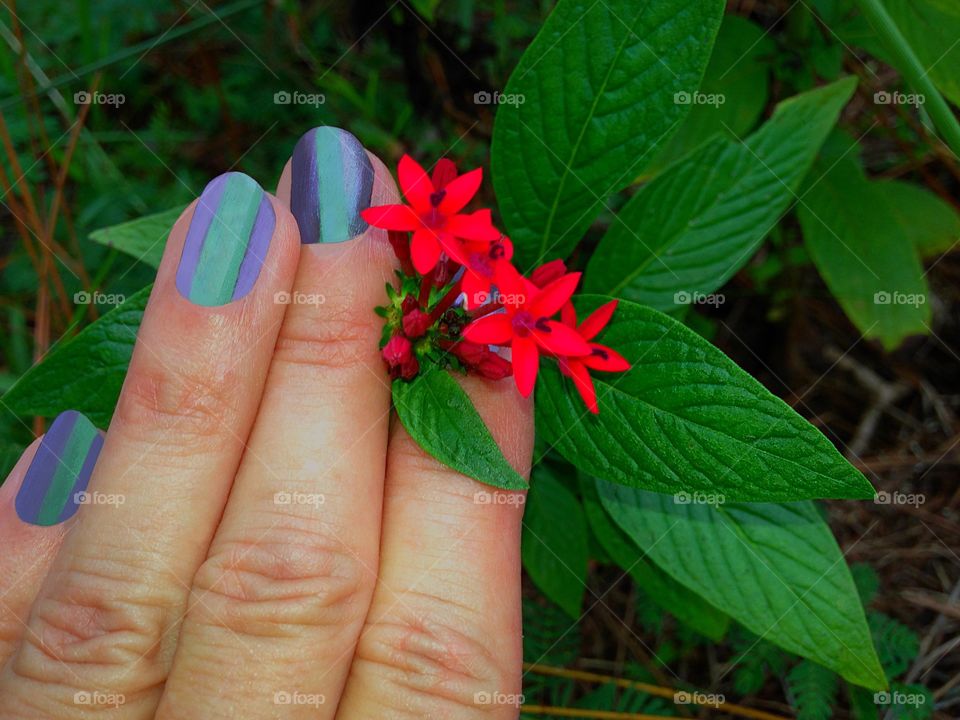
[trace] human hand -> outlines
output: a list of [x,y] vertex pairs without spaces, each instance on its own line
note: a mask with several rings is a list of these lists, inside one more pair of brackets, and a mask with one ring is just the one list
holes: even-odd
[[[103,711],[115,718],[424,718],[517,717],[516,703],[486,703],[520,694],[520,502],[477,504],[478,483],[439,464],[423,452],[390,416],[390,385],[377,348],[382,323],[373,312],[393,274],[393,257],[383,231],[365,227],[358,212],[369,205],[397,202],[397,190],[387,168],[344,131],[320,128],[301,139],[273,197],[241,173],[217,177],[172,229],[115,415],[104,437],[78,414],[64,414],[25,453],[0,491],[0,574],[4,578],[0,614],[0,718],[81,718]],[[467,378],[462,382],[505,455],[518,471],[527,476],[533,440],[532,410],[508,380],[496,382]]]

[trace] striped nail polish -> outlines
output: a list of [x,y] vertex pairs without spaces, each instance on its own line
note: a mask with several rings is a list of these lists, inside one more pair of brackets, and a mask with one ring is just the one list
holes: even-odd
[[53,422],[44,436],[27,471],[15,501],[16,512],[23,521],[36,525],[48,526],[60,523],[71,517],[78,508],[78,495],[85,490],[103,443],[103,438],[95,426],[83,414],[72,410],[61,413]]
[[214,179],[205,188],[197,203],[185,240],[176,276],[176,286],[181,295],[195,304],[203,306],[220,306],[243,297],[251,290],[258,277],[272,237],[275,225],[275,214],[268,198],[258,183],[244,173],[228,172]]
[[292,155],[292,177],[291,210],[299,225],[302,244],[344,242],[366,231],[368,225],[360,216],[361,211],[370,205],[372,192],[374,172],[371,162],[360,142],[349,132],[334,127],[319,127],[308,131],[298,142]]

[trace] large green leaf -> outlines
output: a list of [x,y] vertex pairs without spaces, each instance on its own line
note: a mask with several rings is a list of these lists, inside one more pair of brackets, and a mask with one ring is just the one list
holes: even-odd
[[853,683],[876,689],[885,687],[886,681],[873,647],[860,599],[836,542],[815,506],[809,502],[782,504],[733,504],[679,503],[669,496],[598,481],[601,500],[614,519],[659,567],[761,637],[835,671]]
[[714,291],[743,266],[794,199],[798,189],[856,85],[855,79],[849,78],[781,102],[770,120],[744,141],[720,137],[710,142],[643,187],[623,208],[592,257],[586,276],[587,291],[622,296],[664,311]]
[[798,213],[806,246],[822,277],[848,316],[866,337],[877,338],[888,348],[895,348],[908,335],[925,333],[931,317],[928,289],[910,224],[902,219],[902,213],[885,202],[889,190],[878,190],[878,185],[865,177],[854,153],[850,153],[833,163],[807,193]]
[[563,483],[553,477],[546,466],[540,464],[534,473],[525,506],[521,547],[523,564],[527,572],[542,592],[575,620],[580,617],[584,592],[587,586],[587,566],[589,559],[588,532],[584,510],[577,498]]
[[898,219],[900,227],[908,236],[922,258],[934,257],[954,249],[960,242],[960,217],[954,207],[940,197],[924,187],[903,181],[889,180],[873,182],[873,190],[879,194],[880,203],[888,207]]
[[[697,492],[722,495],[727,501],[779,501],[815,498],[873,498],[873,489],[866,479],[842,457],[828,439],[710,343],[679,322],[655,310],[622,300],[612,322],[598,341],[622,353],[633,366],[626,374],[595,373],[600,409],[598,416],[586,413],[574,389],[551,363],[542,367],[536,399],[537,429],[561,455],[585,472],[609,481],[666,493]],[[610,299],[587,295],[578,303],[582,311]]]
[[580,484],[584,508],[589,525],[601,547],[634,581],[657,604],[693,629],[712,640],[719,642],[724,636],[729,625],[729,617],[712,606],[704,599],[683,586],[646,559],[645,554],[610,518],[600,502],[595,481],[591,478],[581,475]]
[[523,270],[541,260],[568,254],[597,216],[607,196],[630,184],[657,148],[684,118],[691,105],[676,101],[675,94],[697,91],[725,5],[721,0],[704,0],[694,3],[683,0],[607,0],[560,0],[514,70],[503,94],[521,102],[500,105],[496,115],[491,160],[493,180],[504,222],[516,247],[516,257]]
[[170,230],[185,208],[179,207],[146,216],[117,225],[97,230],[90,234],[90,239],[102,245],[115,248],[155,268],[159,266]]
[[38,363],[29,369],[3,397],[3,403],[16,414],[52,417],[67,409],[82,411],[98,427],[107,427],[114,410],[132,354],[137,334],[152,286],[144,288],[82,330],[75,336],[58,344]]
[[467,394],[450,374],[444,370],[434,367],[421,373],[412,381],[397,380],[393,384],[393,400],[399,419],[413,439],[428,453],[444,464],[468,476],[487,484],[506,489],[526,489],[529,485],[506,460]]
[[681,158],[715,134],[727,133],[740,137],[752,130],[766,106],[769,96],[769,77],[776,46],[771,36],[757,24],[738,15],[726,14],[723,18],[701,86],[689,113],[677,130],[661,148],[643,174],[650,177]]
[[953,0],[884,0],[884,5],[933,81],[944,95],[955,104],[960,105],[960,45],[957,41],[960,36],[960,5]]

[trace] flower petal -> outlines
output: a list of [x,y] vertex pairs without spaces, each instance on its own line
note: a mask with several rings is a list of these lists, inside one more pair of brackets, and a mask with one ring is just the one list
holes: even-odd
[[399,162],[398,169],[399,183],[404,196],[418,214],[424,215],[433,209],[429,198],[434,191],[433,183],[423,168],[409,155],[404,154]]
[[488,242],[499,239],[502,233],[492,224],[491,210],[487,209],[482,209],[469,214],[458,214],[447,218],[444,230],[454,235],[467,240],[484,241]]
[[624,357],[609,347],[591,343],[590,346],[592,351],[590,355],[578,359],[590,369],[608,372],[621,372],[631,369],[631,364]]
[[618,304],[618,300],[612,300],[596,309],[592,314],[585,319],[579,329],[580,334],[587,340],[593,339],[609,322]]
[[577,325],[577,317],[575,308],[571,302],[567,302],[563,307],[561,311],[561,321],[566,325],[575,329]]
[[438,235],[439,242],[444,252],[458,264],[463,265],[467,265],[467,257],[461,242],[457,237],[450,233],[442,230]]
[[480,344],[507,345],[513,338],[513,329],[510,319],[506,313],[500,312],[495,312],[480,318],[474,321],[464,328],[461,336],[468,341]]
[[421,227],[422,223],[413,209],[405,205],[395,204],[366,208],[361,213],[362,218],[370,225],[380,228],[399,231],[411,231]]
[[539,345],[551,354],[559,356],[585,356],[591,354],[592,348],[579,334],[575,329],[556,321],[546,321],[546,329],[535,328],[531,333]]
[[440,190],[457,177],[458,173],[455,163],[448,158],[440,158],[436,163],[432,171],[431,178],[435,190]]
[[517,388],[523,397],[529,397],[534,388],[539,367],[539,352],[536,343],[528,337],[515,337],[511,347],[513,372]]
[[599,413],[595,388],[592,380],[587,369],[582,362],[572,360],[567,363],[567,375],[572,378],[574,385],[584,402],[589,411],[594,414]]
[[467,267],[463,276],[461,288],[465,296],[465,308],[472,309],[484,305],[490,298],[491,283],[489,278],[484,277]]
[[574,272],[563,276],[544,287],[534,296],[528,305],[529,311],[536,317],[550,317],[557,313],[569,300],[576,288],[581,276],[580,272]]
[[435,235],[431,230],[419,229],[414,232],[411,244],[411,256],[415,269],[422,275],[429,273],[436,265],[441,254],[441,247]]
[[441,213],[448,215],[456,214],[467,205],[479,189],[482,179],[482,169],[478,168],[457,177],[448,183],[443,189],[445,194],[438,207]]

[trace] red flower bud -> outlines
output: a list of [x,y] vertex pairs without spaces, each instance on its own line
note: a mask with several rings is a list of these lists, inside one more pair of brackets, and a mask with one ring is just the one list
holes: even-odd
[[411,380],[416,376],[419,371],[419,362],[415,356],[412,355],[400,368],[400,376],[405,380]]
[[530,281],[539,288],[542,288],[566,274],[567,270],[565,263],[562,259],[557,259],[544,264],[533,270],[529,277]]
[[444,287],[449,283],[460,269],[460,264],[450,258],[445,258],[438,263],[433,272],[433,284],[437,287]]
[[402,325],[405,335],[410,338],[415,339],[424,335],[432,323],[429,315],[416,308],[405,314],[402,319]]
[[419,308],[419,303],[417,298],[413,295],[407,295],[401,303],[401,312],[405,315]]
[[388,341],[382,351],[382,356],[387,364],[392,369],[398,367],[409,361],[413,357],[412,350],[412,345],[409,339],[401,335],[396,335]]
[[451,352],[460,359],[463,364],[470,370],[485,378],[497,380],[510,376],[512,372],[512,367],[510,363],[489,349],[489,346],[467,341],[459,341],[451,348]]

